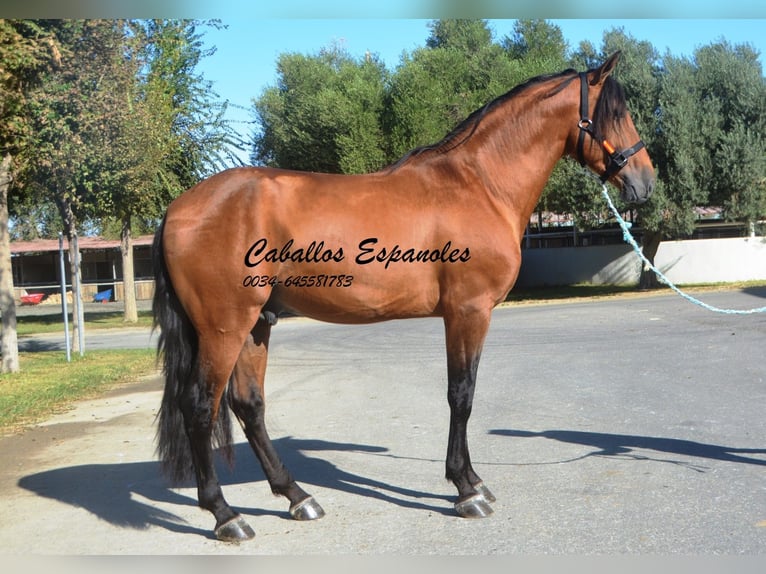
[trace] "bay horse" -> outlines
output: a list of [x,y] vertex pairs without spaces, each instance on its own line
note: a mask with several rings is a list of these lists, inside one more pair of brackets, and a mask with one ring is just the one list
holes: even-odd
[[238,419],[274,493],[289,498],[291,517],[303,521],[323,516],[321,505],[297,484],[272,445],[265,426],[264,382],[271,329],[282,311],[335,323],[356,324],[415,317],[442,317],[445,329],[450,417],[445,476],[457,487],[456,514],[465,517],[488,517],[495,497],[472,468],[467,441],[467,425],[471,411],[478,366],[493,307],[505,299],[519,274],[522,234],[557,160],[569,155],[618,188],[626,202],[644,202],[652,192],[655,171],[627,110],[623,89],[611,75],[620,52],[586,73],[573,70],[533,78],[471,114],[439,143],[413,150],[395,164],[365,175],[336,175],[257,167],[229,169],[207,178],[176,198],[169,206],[153,242],[155,292],[153,301],[154,327],[160,329],[158,354],[162,356],[165,387],[158,416],[157,450],[164,469],[174,481],[195,476],[199,506],[215,515],[215,537],[228,542],[253,538],[254,530],[225,500],[214,467],[214,446],[231,453],[230,409]]

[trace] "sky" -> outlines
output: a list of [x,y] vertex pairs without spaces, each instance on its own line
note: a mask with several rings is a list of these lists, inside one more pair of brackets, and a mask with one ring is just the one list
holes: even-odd
[[[276,60],[282,52],[295,52],[312,55],[336,42],[353,56],[362,57],[367,51],[378,55],[391,71],[400,63],[402,54],[423,46],[430,33],[428,26],[430,19],[327,19],[221,18],[226,29],[205,28],[203,40],[208,47],[216,46],[216,53],[202,60],[198,69],[213,85],[213,91],[233,105],[229,117],[245,137],[252,132],[251,100],[277,81]],[[662,54],[668,51],[675,56],[691,56],[696,48],[723,39],[733,44],[748,43],[759,52],[761,65],[766,69],[766,19],[551,19],[560,29],[570,48],[576,48],[582,40],[588,40],[600,48],[604,31],[619,27],[635,39],[648,41]],[[513,33],[514,19],[495,20],[488,21],[496,42]]]

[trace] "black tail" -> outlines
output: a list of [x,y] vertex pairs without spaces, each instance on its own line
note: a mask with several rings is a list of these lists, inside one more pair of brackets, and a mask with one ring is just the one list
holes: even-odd
[[[155,287],[152,307],[154,319],[153,329],[159,328],[158,357],[162,355],[165,386],[158,418],[157,437],[157,453],[161,461],[163,470],[172,481],[179,483],[194,476],[190,442],[186,430],[180,401],[204,401],[207,396],[204,379],[200,375],[198,364],[198,339],[197,334],[174,291],[167,269],[163,249],[163,234],[165,223],[164,218],[154,237],[152,253]],[[231,458],[231,428],[227,396],[221,402],[218,417],[213,426],[213,441],[224,447],[227,458]]]

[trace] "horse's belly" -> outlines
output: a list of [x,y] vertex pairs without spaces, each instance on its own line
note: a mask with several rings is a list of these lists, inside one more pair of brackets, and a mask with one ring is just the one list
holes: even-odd
[[320,274],[291,276],[280,280],[280,284],[274,289],[270,305],[279,310],[288,311],[319,320],[340,323],[367,323],[391,319],[430,316],[435,314],[439,301],[439,287],[434,280],[416,282],[393,281],[382,276],[375,282],[369,276],[361,277],[350,273]]

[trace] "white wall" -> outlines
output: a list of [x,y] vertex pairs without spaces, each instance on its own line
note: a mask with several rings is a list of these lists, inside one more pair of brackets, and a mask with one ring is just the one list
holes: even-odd
[[[709,283],[754,280],[766,280],[766,237],[671,241],[662,241],[655,259],[655,265],[675,284]],[[521,288],[548,285],[566,285],[578,283],[599,284],[637,284],[642,263],[629,245],[623,244],[605,246],[526,249],[522,251],[522,265],[517,283]]]

